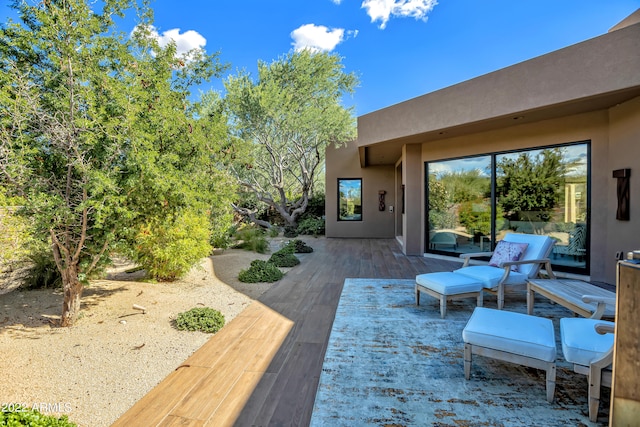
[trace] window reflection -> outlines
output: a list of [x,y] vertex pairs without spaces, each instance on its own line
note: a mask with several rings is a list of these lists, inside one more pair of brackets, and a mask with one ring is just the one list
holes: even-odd
[[362,179],[338,179],[338,195],[339,199],[338,208],[338,221],[362,221]]
[[[433,162],[427,163],[429,212],[428,216],[429,250],[437,252],[465,253],[491,250],[507,232],[550,235],[556,242],[551,263],[568,271],[585,272],[587,268],[588,254],[587,218],[588,202],[588,143],[570,145]],[[492,175],[495,179],[495,197],[492,201]]]

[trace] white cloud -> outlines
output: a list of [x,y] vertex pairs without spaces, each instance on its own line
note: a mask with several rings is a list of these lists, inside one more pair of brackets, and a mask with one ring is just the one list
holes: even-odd
[[358,31],[346,31],[340,28],[330,29],[326,26],[311,24],[306,24],[292,31],[291,35],[293,42],[294,50],[299,51],[305,49],[309,49],[313,51],[332,51],[339,44],[347,38],[351,36],[355,37]]
[[411,17],[425,21],[427,20],[427,14],[432,11],[437,4],[437,0],[364,0],[361,7],[365,9],[370,17],[372,22],[380,21],[379,28],[384,29],[390,17]]
[[339,5],[340,5],[342,0],[331,0],[334,4]]
[[165,31],[161,34],[157,31],[155,27],[151,26],[149,30],[150,35],[155,38],[160,46],[164,48],[173,40],[176,45],[176,52],[177,56],[181,57],[194,50],[204,50],[204,46],[206,45],[206,39],[200,34],[197,31],[191,30],[181,33],[179,28],[172,29]]

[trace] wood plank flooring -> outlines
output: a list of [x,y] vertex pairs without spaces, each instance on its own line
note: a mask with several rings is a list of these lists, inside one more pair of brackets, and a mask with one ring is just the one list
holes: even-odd
[[111,427],[142,426],[307,426],[310,420],[327,343],[345,278],[412,278],[421,273],[450,270],[459,267],[461,263],[430,258],[405,256],[394,239],[321,239],[307,240],[314,253],[301,255],[302,262],[215,335],[178,368],[116,421]]

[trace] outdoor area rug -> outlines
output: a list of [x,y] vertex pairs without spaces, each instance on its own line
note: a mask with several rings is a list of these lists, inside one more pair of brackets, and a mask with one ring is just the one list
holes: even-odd
[[[475,306],[475,298],[456,300],[448,303],[447,317],[441,320],[438,300],[422,293],[420,306],[415,305],[414,280],[346,279],[328,344],[311,421],[311,427],[328,426],[586,426],[606,425],[608,420],[609,390],[603,387],[599,415],[599,424],[589,423],[587,404],[587,377],[574,373],[571,366],[562,357],[561,344],[557,343],[558,352],[555,402],[547,403],[545,391],[545,373],[539,370],[477,356],[473,358],[470,381],[464,379],[462,331]],[[572,316],[572,312],[541,297],[536,299],[534,315],[552,318],[556,329],[556,340],[559,341],[559,318]],[[507,294],[505,309],[526,313],[526,293]],[[496,308],[495,297],[486,295],[485,307]]]

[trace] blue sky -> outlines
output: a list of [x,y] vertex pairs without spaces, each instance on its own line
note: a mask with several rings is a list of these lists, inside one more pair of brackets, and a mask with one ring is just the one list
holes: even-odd
[[[220,51],[222,61],[232,65],[227,74],[234,74],[242,68],[255,76],[258,60],[270,62],[294,48],[308,47],[337,53],[342,56],[346,71],[355,72],[360,76],[360,85],[353,96],[345,99],[345,105],[354,106],[357,115],[365,114],[600,35],[640,7],[640,0],[340,0],[154,0],[151,4],[155,12],[155,21],[158,37],[173,38],[182,47],[203,47],[209,53]],[[12,12],[6,4],[9,0],[0,0],[0,21],[4,22]],[[201,89],[223,90],[222,81],[216,80]]]

